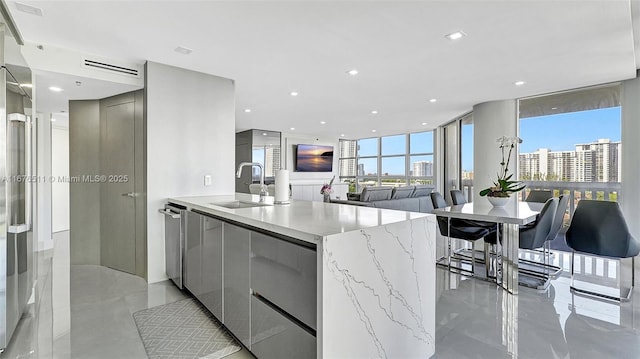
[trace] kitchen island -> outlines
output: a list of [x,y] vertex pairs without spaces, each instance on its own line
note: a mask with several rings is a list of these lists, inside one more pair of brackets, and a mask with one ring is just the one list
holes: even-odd
[[[256,195],[236,194],[223,196],[170,198],[169,202],[183,206],[191,218],[200,218],[187,223],[185,262],[185,285],[258,358],[312,357],[323,358],[429,358],[435,351],[435,268],[436,226],[435,215],[319,202],[295,201],[288,205],[271,205],[273,198],[267,197],[267,205],[259,204]],[[200,236],[199,241],[190,239],[196,231]]]

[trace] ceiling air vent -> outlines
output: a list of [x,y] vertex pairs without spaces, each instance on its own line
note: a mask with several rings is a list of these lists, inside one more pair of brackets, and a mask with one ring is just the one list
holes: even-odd
[[111,72],[114,72],[126,75],[137,77],[139,76],[139,70],[134,68],[130,68],[122,66],[118,66],[101,61],[97,61],[88,59],[84,59],[84,66],[92,68],[99,69]]

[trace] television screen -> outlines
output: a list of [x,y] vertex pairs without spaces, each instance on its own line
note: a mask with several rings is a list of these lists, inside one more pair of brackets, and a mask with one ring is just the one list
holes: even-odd
[[313,145],[298,144],[296,151],[296,157],[295,170],[298,172],[332,172],[333,156],[333,146]]

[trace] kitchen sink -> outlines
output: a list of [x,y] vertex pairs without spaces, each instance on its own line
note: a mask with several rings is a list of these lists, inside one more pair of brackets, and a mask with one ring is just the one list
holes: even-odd
[[271,204],[254,202],[248,202],[236,200],[234,201],[219,202],[215,202],[209,203],[212,205],[219,206],[231,209],[245,208],[258,207],[271,206]]

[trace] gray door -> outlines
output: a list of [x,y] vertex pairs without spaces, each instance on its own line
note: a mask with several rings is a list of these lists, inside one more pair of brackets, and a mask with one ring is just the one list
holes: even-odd
[[99,177],[95,179],[97,184],[101,187],[100,225],[101,261],[102,265],[129,273],[136,274],[136,200],[137,194],[135,190],[135,102],[133,96],[123,95],[101,101],[101,129],[100,134],[101,142],[100,147],[101,159],[100,164],[101,172]]

